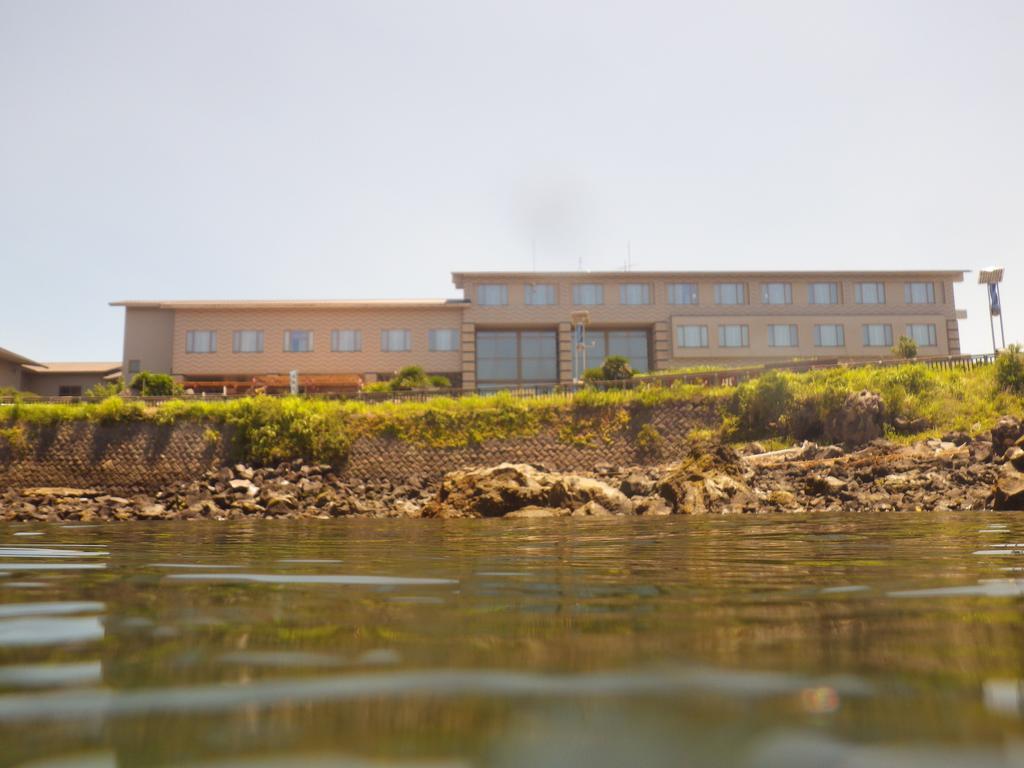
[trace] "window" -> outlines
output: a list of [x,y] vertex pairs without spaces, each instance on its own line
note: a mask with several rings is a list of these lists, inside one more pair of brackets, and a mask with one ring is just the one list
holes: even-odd
[[455,351],[459,349],[460,341],[460,332],[456,329],[434,329],[429,331],[428,338],[428,347],[429,351]]
[[313,335],[312,331],[284,331],[284,351],[291,353],[313,352]]
[[934,283],[930,282],[909,282],[905,284],[905,303],[910,304],[935,304],[935,298]]
[[698,287],[696,283],[672,283],[668,285],[668,300],[669,304],[680,305],[694,305],[698,304]]
[[188,331],[186,335],[186,353],[216,353],[216,331]]
[[141,370],[141,361],[137,359],[133,359],[128,361],[128,373],[139,373]]
[[684,348],[705,348],[709,346],[708,335],[708,327],[705,325],[681,325],[676,327],[676,334],[677,346]]
[[766,283],[762,285],[762,303],[779,305],[792,303],[792,288],[790,283]]
[[620,304],[627,305],[646,305],[651,303],[650,285],[645,283],[629,283],[620,285]]
[[863,344],[867,347],[891,347],[893,343],[892,326],[888,324],[867,324],[863,326]]
[[381,331],[381,352],[401,352],[410,351],[411,347],[411,334],[409,330],[405,329],[390,329]]
[[264,349],[264,336],[263,331],[251,330],[243,330],[233,332],[233,352],[238,353],[261,353]]
[[361,330],[332,330],[331,337],[331,352],[357,352],[362,351],[362,335]]
[[886,295],[884,283],[857,283],[855,286],[855,300],[857,304],[886,304]]
[[525,284],[524,291],[525,304],[535,306],[556,304],[556,287],[552,284]]
[[554,381],[558,380],[557,359],[557,337],[555,332],[547,331],[522,331],[519,339],[520,353],[520,366],[519,379],[526,381]]
[[577,284],[573,286],[573,303],[576,305],[600,305],[604,304],[604,286],[600,284],[587,283],[589,284]]
[[933,324],[910,324],[906,326],[906,335],[915,341],[918,346],[937,346],[936,326]]
[[796,347],[799,345],[798,338],[798,327],[794,324],[770,324],[768,327],[768,343],[770,347]]
[[479,382],[505,382],[509,383],[524,382],[554,382],[558,380],[557,344],[557,333],[553,331],[481,331],[476,334],[477,352],[477,378]]
[[642,330],[608,330],[607,335],[607,349],[608,355],[617,355],[627,358],[632,369],[637,372],[645,372],[649,370],[648,352],[649,346],[647,332]]
[[719,347],[745,347],[749,346],[749,327],[746,325],[721,325],[718,327]]
[[719,283],[715,285],[715,303],[721,305],[733,305],[746,304],[746,286],[742,283]]
[[79,385],[59,385],[58,390],[58,397],[78,397],[82,395],[82,387]]
[[815,325],[815,346],[820,347],[841,347],[845,346],[845,339],[844,326],[837,324],[827,324],[825,325]]
[[838,285],[834,282],[809,283],[809,304],[823,305],[824,304],[838,304]]
[[507,285],[501,284],[482,284],[477,286],[477,304],[484,306],[499,306],[508,304],[508,289]]

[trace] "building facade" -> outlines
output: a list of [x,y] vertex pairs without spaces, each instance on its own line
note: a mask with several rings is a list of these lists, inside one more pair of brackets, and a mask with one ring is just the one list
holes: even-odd
[[0,391],[26,392],[43,396],[80,397],[97,384],[115,382],[120,379],[120,362],[56,362],[40,363],[0,348]]
[[[908,272],[616,272],[612,273],[464,272],[452,274],[461,297],[444,300],[402,301],[228,301],[115,302],[126,309],[123,368],[127,379],[140,370],[170,373],[196,389],[245,386],[298,370],[304,387],[327,390],[386,378],[404,366],[417,364],[467,390],[567,384],[608,355],[624,355],[638,371],[666,370],[698,364],[746,364],[808,358],[864,360],[888,357],[899,336],[913,337],[923,357],[960,354],[958,320],[965,316],[954,305],[953,285],[963,280],[963,271]],[[574,331],[574,318],[586,320],[582,361]]]

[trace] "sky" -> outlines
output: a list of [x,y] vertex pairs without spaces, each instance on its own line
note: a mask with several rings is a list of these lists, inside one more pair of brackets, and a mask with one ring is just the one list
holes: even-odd
[[[612,270],[630,261],[636,270],[1007,268],[1003,294],[1008,342],[1024,337],[1024,8],[1021,0],[756,0],[752,1],[452,0],[0,0],[0,346],[40,360],[120,360],[124,311],[107,303],[123,299],[362,298],[454,297],[451,270]],[[957,291],[964,350],[992,351],[984,292],[971,273]]]

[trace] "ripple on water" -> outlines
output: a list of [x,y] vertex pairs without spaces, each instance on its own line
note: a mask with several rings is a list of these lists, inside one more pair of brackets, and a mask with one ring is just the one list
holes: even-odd
[[86,662],[0,666],[0,686],[31,688],[53,687],[58,686],[65,687],[97,684],[102,682],[102,664],[99,660]]
[[969,585],[923,589],[891,591],[887,593],[890,597],[956,597],[961,596],[1002,597],[1017,597],[1024,596],[1024,580],[1000,580],[983,581],[973,585]]
[[60,548],[44,548],[23,546],[0,547],[0,557],[9,558],[80,558],[103,557],[108,555],[108,551],[102,551]]
[[99,617],[51,618],[34,617],[0,620],[0,647],[28,646],[86,642],[102,639],[104,632]]
[[293,574],[264,574],[242,573],[212,574],[198,573],[194,574],[175,574],[165,577],[169,580],[203,582],[285,584],[365,585],[380,586],[448,585],[457,584],[458,580],[443,578],[421,578],[367,575]]
[[13,534],[15,536],[23,537],[27,537],[42,536],[44,532],[36,531],[20,531]]
[[105,604],[101,602],[83,601],[65,601],[57,602],[19,603],[0,605],[0,618],[5,618],[40,615],[59,615],[102,612],[105,608]]
[[283,702],[349,701],[363,698],[452,697],[484,696],[511,699],[544,697],[581,698],[645,695],[651,696],[714,695],[752,701],[802,693],[806,688],[832,687],[840,697],[865,697],[875,693],[871,685],[855,676],[811,677],[781,673],[696,667],[558,675],[481,670],[431,670],[260,681],[243,684],[218,684],[120,691],[97,689],[39,694],[13,694],[0,696],[0,721],[6,722],[64,718],[185,712],[189,713],[226,711],[243,706],[270,706]]
[[98,563],[4,563],[3,567],[5,571],[65,571],[88,570],[102,570],[106,568],[106,564]]

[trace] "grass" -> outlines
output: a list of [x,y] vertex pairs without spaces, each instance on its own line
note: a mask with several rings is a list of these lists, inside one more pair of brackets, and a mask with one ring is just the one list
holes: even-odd
[[[258,396],[228,401],[174,400],[152,405],[111,397],[99,403],[51,404],[24,402],[0,408],[0,435],[9,446],[20,445],[23,429],[71,421],[176,423],[193,422],[204,426],[204,439],[214,445],[213,430],[229,437],[233,458],[265,465],[299,457],[335,465],[344,459],[353,441],[363,436],[386,436],[423,446],[454,447],[478,444],[486,440],[533,436],[546,429],[554,429],[563,443],[601,445],[626,430],[643,429],[646,408],[672,402],[710,402],[720,408],[720,423],[694,432],[694,436],[777,441],[817,437],[828,414],[841,405],[849,394],[866,388],[884,397],[890,424],[897,418],[926,420],[926,436],[960,429],[976,433],[989,428],[1003,413],[1024,417],[1024,396],[1000,387],[994,365],[968,370],[939,370],[912,363],[894,367],[839,368],[801,373],[772,371],[734,388],[711,388],[677,382],[669,386],[645,385],[634,389],[584,390],[570,397],[554,395],[520,399],[506,393],[485,396],[439,397],[423,402],[370,402]],[[657,447],[662,436],[648,430],[642,437],[643,444]]]

